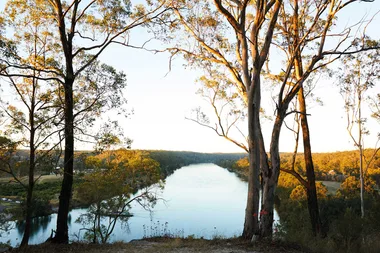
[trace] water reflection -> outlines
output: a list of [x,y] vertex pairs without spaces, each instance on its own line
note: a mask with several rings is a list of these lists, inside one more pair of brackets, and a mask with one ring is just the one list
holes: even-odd
[[[222,236],[229,237],[240,235],[243,227],[247,190],[247,183],[242,181],[234,174],[214,164],[198,164],[184,167],[176,171],[166,179],[165,189],[160,197],[167,200],[158,202],[153,213],[149,213],[136,203],[132,204],[130,212],[134,215],[128,220],[128,225],[119,223],[116,226],[110,241],[129,241],[151,235],[161,235],[168,233],[180,236],[194,235],[198,237],[211,238],[215,236]],[[50,216],[34,219],[32,237],[29,244],[41,243],[47,239],[56,225],[56,213]],[[80,233],[82,226],[75,222],[81,214],[85,213],[87,209],[75,209],[70,212],[69,234],[71,240],[83,239],[83,232]],[[9,238],[13,246],[17,245],[21,240],[23,228],[21,223],[8,235],[0,238],[0,242],[6,242]],[[276,212],[275,219],[279,220]]]
[[[41,216],[43,217],[39,217],[32,219],[31,226],[31,236],[39,234],[40,232],[44,232],[43,233],[47,230],[48,226],[51,221],[51,216]],[[19,236],[21,237],[23,234],[25,227],[25,221],[18,221],[16,222],[16,226]]]

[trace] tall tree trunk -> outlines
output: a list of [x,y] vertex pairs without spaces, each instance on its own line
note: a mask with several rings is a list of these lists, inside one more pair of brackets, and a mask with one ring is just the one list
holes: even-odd
[[[23,247],[27,246],[29,241],[31,228],[31,223],[33,208],[32,204],[33,202],[33,194],[34,182],[35,160],[34,138],[34,131],[32,130],[30,136],[30,144],[29,165],[29,174],[27,190],[26,205],[25,226],[24,233],[20,246]],[[34,129],[33,125],[31,129]]]
[[242,237],[248,239],[254,239],[254,236],[259,235],[259,228],[258,217],[260,186],[259,174],[260,172],[260,153],[259,134],[261,131],[259,122],[260,100],[260,82],[259,75],[255,75],[257,77],[253,79],[254,85],[252,85],[248,92],[248,128],[249,138],[248,142],[249,152],[249,165],[248,188],[247,204],[246,206],[244,227]]
[[[36,151],[35,142],[35,136],[36,132],[35,123],[35,110],[36,100],[35,102],[36,94],[37,80],[33,78],[32,83],[33,81],[31,101],[31,105],[29,111],[29,123],[30,127],[29,142],[29,166],[28,181],[26,202],[26,206],[25,225],[24,234],[20,246],[23,247],[27,246],[29,241],[31,229],[31,223],[33,208],[33,192],[34,184],[35,160]],[[35,53],[37,50],[35,47]],[[34,77],[36,74],[34,71]]]
[[262,202],[260,214],[260,229],[261,237],[264,238],[271,237],[273,232],[274,210],[275,191],[276,189],[279,175],[280,167],[279,141],[281,129],[284,120],[286,109],[282,108],[278,108],[278,112],[273,128],[271,139],[270,149],[270,153],[271,167],[268,163],[266,166],[262,166],[263,187],[262,198]]
[[361,109],[362,93],[360,89],[358,92],[358,116],[359,120],[358,127],[359,134],[358,141],[358,145],[360,157],[360,165],[359,169],[360,183],[360,190],[361,210],[361,216],[363,219],[365,215],[364,200],[364,187],[365,181],[364,183],[363,163],[363,154],[362,135],[362,126]]
[[361,218],[364,218],[365,214],[364,197],[364,191],[365,191],[364,187],[365,183],[364,179],[363,164],[363,148],[361,147],[359,151],[360,153],[360,191],[361,209]]
[[306,174],[308,185],[307,190],[307,199],[308,207],[312,229],[314,235],[323,235],[322,229],[322,225],[319,213],[319,209],[315,181],[315,176],[311,148],[309,130],[307,118],[306,104],[302,85],[298,95],[299,104],[301,115],[300,114],[303,141],[304,151],[304,157],[306,169]]
[[[73,110],[74,106],[73,101],[73,86],[75,78],[73,63],[73,40],[75,28],[75,23],[71,24],[70,32],[66,31],[65,17],[61,0],[55,0],[55,8],[61,43],[65,58],[66,72],[64,82],[65,107],[64,113],[65,117],[64,126],[65,148],[64,155],[64,172],[60,195],[59,198],[59,205],[57,221],[57,227],[56,234],[52,241],[55,243],[62,243],[67,244],[69,240],[68,233],[68,216],[72,192],[73,176],[74,140],[74,117]],[[76,15],[76,11],[80,1],[74,1],[73,11],[74,18]]]
[[69,240],[68,233],[68,215],[69,211],[72,192],[73,176],[73,168],[74,146],[74,128],[73,105],[73,79],[65,79],[65,125],[64,129],[65,137],[64,165],[64,172],[62,185],[60,194],[59,199],[59,205],[57,221],[57,227],[56,234],[52,242],[59,243],[63,243],[67,244]]
[[[311,149],[309,130],[307,119],[307,114],[306,105],[303,87],[302,82],[300,88],[298,92],[298,98],[300,110],[300,115],[302,132],[304,151],[304,158],[306,169],[307,185],[306,189],[309,215],[312,227],[312,232],[316,235],[321,233],[322,226],[319,211],[317,195],[315,181],[315,176],[313,163]],[[295,73],[297,80],[301,80],[304,74],[301,51],[299,49],[295,49],[295,56],[294,63]],[[294,0],[294,11],[293,26],[295,35],[294,40],[296,46],[299,42],[300,35],[299,26],[299,16],[298,1]]]

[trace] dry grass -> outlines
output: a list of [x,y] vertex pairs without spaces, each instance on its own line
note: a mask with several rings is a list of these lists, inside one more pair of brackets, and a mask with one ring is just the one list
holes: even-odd
[[280,243],[263,243],[252,245],[249,242],[239,239],[208,240],[198,239],[165,238],[151,238],[146,240],[138,240],[127,243],[122,243],[120,242],[111,244],[99,245],[74,243],[69,245],[64,245],[46,244],[31,246],[25,249],[13,249],[12,252],[29,253],[45,253],[55,252],[59,253],[64,252],[104,253],[108,252],[117,253],[127,252],[136,253],[197,253],[232,253],[257,253],[262,252],[273,253],[277,252],[292,253],[299,253],[300,251],[293,249]]
[[43,175],[43,177],[42,175],[38,181],[40,183],[49,182],[53,182],[60,181],[64,178],[63,177],[62,175]]
[[335,195],[337,190],[339,189],[341,184],[340,182],[330,181],[321,181],[326,187],[328,190],[329,194],[334,195]]
[[[37,182],[39,183],[48,182],[53,182],[62,180],[62,176],[60,175],[42,175]],[[2,177],[4,178],[0,178],[0,183],[10,183],[8,182],[14,183],[18,183],[11,177]],[[20,179],[23,183],[27,183],[28,181],[28,177],[26,176]],[[39,177],[37,176],[34,178],[36,179]]]

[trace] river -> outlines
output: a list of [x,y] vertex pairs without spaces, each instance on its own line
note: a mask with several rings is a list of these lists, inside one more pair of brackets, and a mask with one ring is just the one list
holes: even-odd
[[[242,181],[234,174],[214,164],[198,164],[183,167],[177,170],[166,179],[165,187],[159,196],[166,201],[159,201],[151,213],[143,209],[137,204],[132,204],[130,211],[133,215],[126,224],[117,224],[110,241],[129,241],[152,235],[162,235],[167,232],[179,236],[187,236],[192,235],[209,239],[216,237],[231,237],[240,235],[243,228],[247,191],[247,183]],[[56,213],[49,216],[34,219],[30,244],[36,244],[44,242],[50,235],[52,230],[56,228]],[[75,222],[79,215],[85,213],[87,209],[75,209],[70,212],[69,232],[71,241],[77,241],[83,239],[83,231],[80,230],[83,226]],[[5,242],[9,240],[11,245],[15,246],[21,242],[23,230],[22,225],[17,226],[13,222],[14,228],[0,237],[0,242]],[[277,212],[274,220],[278,220]]]

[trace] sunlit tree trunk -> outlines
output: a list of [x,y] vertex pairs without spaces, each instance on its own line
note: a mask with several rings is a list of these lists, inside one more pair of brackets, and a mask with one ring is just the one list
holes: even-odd
[[358,125],[358,145],[360,157],[360,165],[359,169],[360,175],[360,190],[361,210],[361,216],[363,219],[365,215],[364,198],[364,188],[365,180],[364,182],[363,163],[363,152],[362,137],[363,133],[362,128],[362,109],[361,111],[362,103],[361,105],[362,99],[362,94],[360,89],[359,88],[358,95],[358,116],[359,120]]
[[[315,180],[315,175],[311,149],[310,136],[307,118],[307,113],[305,97],[304,93],[303,84],[301,84],[298,93],[298,97],[300,112],[300,117],[302,133],[303,144],[304,150],[304,159],[306,168],[306,178],[307,176],[306,188],[308,208],[313,235],[322,234],[322,226],[319,211],[318,201]],[[304,74],[302,60],[301,51],[296,49],[295,54],[294,65],[295,73],[297,80],[301,80]],[[298,1],[296,0],[294,2],[294,11],[293,24],[295,35],[295,41],[297,45],[299,42],[299,30]]]
[[242,237],[247,239],[251,239],[259,235],[259,225],[258,221],[259,215],[258,211],[259,207],[260,185],[259,175],[260,171],[260,160],[259,135],[261,132],[259,120],[260,104],[260,78],[257,74],[253,85],[248,92],[248,129],[249,137],[248,141],[249,153],[249,167],[248,188],[247,203],[245,213],[245,219]]
[[307,115],[306,106],[303,88],[301,86],[298,96],[300,110],[301,116],[300,114],[302,132],[304,151],[304,157],[306,170],[307,184],[306,190],[307,196],[308,209],[310,217],[311,224],[314,235],[323,235],[321,219],[320,218],[318,201],[315,180],[315,175],[311,149],[309,129],[307,119]]
[[260,216],[260,228],[261,236],[265,238],[271,236],[273,231],[274,213],[274,208],[275,192],[277,185],[280,169],[280,165],[279,142],[281,129],[285,116],[287,105],[283,107],[278,108],[278,112],[275,121],[272,132],[270,147],[270,158],[271,164],[267,166],[267,170],[262,167],[263,187],[262,198],[262,202]]

